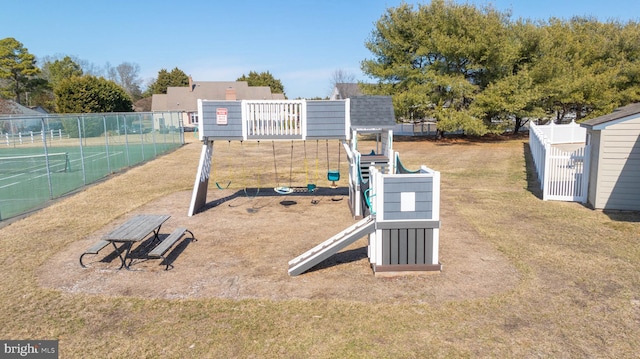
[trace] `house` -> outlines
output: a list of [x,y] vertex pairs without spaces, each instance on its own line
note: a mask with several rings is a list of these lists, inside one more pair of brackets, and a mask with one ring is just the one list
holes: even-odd
[[[40,131],[41,125],[41,119],[44,115],[42,113],[28,108],[12,100],[0,99],[0,134],[5,133],[16,133],[28,130],[30,129]],[[11,118],[15,119],[11,121],[2,121],[2,119],[7,119]]]
[[195,82],[189,77],[189,86],[179,87],[167,87],[167,94],[156,94],[152,95],[151,111],[155,112],[170,111],[180,112],[182,123],[186,131],[193,131],[198,125],[198,116],[197,99],[216,100],[285,100],[284,94],[272,94],[271,89],[267,86],[249,86],[246,81],[225,81],[215,82],[209,81]]
[[48,114],[49,112],[43,107],[39,105],[37,106],[29,106],[28,108],[32,110],[36,111],[42,114]]
[[362,96],[363,94],[359,86],[359,84],[355,83],[337,83],[334,88],[330,97],[330,100],[336,100],[345,99],[357,96]]
[[640,210],[640,103],[634,103],[617,109],[612,113],[583,122],[581,126],[587,129],[586,142],[591,148],[589,164],[589,180],[587,196],[587,204],[595,209],[626,210]]
[[36,110],[33,110],[18,103],[12,100],[0,99],[0,116],[22,117],[26,117],[41,116],[43,113]]

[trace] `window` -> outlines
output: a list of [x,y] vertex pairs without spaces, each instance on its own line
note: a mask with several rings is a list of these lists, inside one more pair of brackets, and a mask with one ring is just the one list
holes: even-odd
[[192,112],[190,114],[189,112],[190,124],[198,124],[198,113]]

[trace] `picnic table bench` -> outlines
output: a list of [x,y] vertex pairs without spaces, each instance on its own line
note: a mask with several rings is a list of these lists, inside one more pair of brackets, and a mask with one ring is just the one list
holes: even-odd
[[[142,241],[152,233],[154,235],[149,244],[157,246],[145,257],[150,259],[155,258],[162,258],[167,266],[166,269],[170,268],[164,255],[186,232],[191,233],[191,240],[195,240],[193,233],[185,228],[178,228],[166,238],[161,241],[159,237],[160,229],[165,221],[169,219],[170,215],[136,215],[110,232],[106,234],[97,242],[86,250],[80,257],[80,266],[87,267],[83,262],[83,258],[87,255],[92,254],[96,254],[111,243],[121,262],[120,269],[124,267],[128,270],[133,260],[130,255],[133,244]],[[119,247],[118,244],[124,244]]]
[[165,253],[188,232],[191,235],[190,240],[195,241],[196,240],[192,232],[187,229],[188,228],[180,227],[174,230],[170,235],[162,240],[152,251],[147,254],[147,257],[151,259],[154,258],[158,258],[162,259],[166,266],[165,270],[169,270],[170,264],[164,256]]

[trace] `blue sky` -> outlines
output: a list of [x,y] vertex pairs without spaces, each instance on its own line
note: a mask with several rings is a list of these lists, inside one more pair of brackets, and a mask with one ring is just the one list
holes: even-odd
[[[354,74],[358,80],[369,80],[360,73],[360,62],[372,55],[363,45],[386,8],[401,5],[401,0],[347,0],[299,1],[279,0],[250,1],[246,0],[127,1],[119,0],[65,1],[34,0],[26,2],[12,1],[3,4],[0,14],[0,38],[14,37],[37,57],[71,55],[100,67],[108,63],[114,67],[123,62],[137,63],[140,67],[140,76],[146,81],[157,76],[158,70],[178,67],[197,81],[232,81],[251,71],[268,71],[281,80],[288,98],[326,96],[330,93],[331,74],[338,69]],[[640,0],[618,0],[614,1],[588,0],[577,1],[549,0],[525,1],[507,0],[481,1],[471,0],[466,2],[481,5],[490,3],[501,11],[511,10],[513,18],[546,19],[552,17],[569,18],[575,15],[594,16],[602,21],[615,19],[623,22],[640,19]],[[410,4],[426,3],[422,1],[404,1]]]

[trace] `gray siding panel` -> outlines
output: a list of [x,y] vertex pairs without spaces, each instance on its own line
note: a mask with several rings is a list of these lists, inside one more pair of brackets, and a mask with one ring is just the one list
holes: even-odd
[[410,229],[391,229],[382,231],[382,265],[408,265],[435,264],[430,262],[433,255],[433,229],[416,228]]
[[382,243],[382,263],[385,264],[390,264],[391,262],[391,230],[383,230],[382,232],[383,236]]
[[398,259],[398,250],[397,252],[398,244],[398,234],[397,230],[392,229],[390,230],[389,231],[389,262],[384,264],[399,264]]
[[[433,178],[416,175],[415,179],[410,176],[396,177],[385,177],[383,186],[384,192],[384,220],[390,220],[415,219],[430,219],[433,215],[432,211],[433,205]],[[415,212],[401,212],[401,192],[415,192]]]
[[[240,101],[203,101],[202,105],[203,113],[203,118],[198,120],[203,121],[203,136],[218,139],[242,139],[242,107]],[[217,116],[215,111],[219,108],[226,108],[228,113],[227,118],[227,125],[217,125],[216,120]]]
[[407,264],[416,264],[416,245],[417,247],[416,238],[416,234],[417,230],[415,229],[409,229],[407,232],[408,237],[407,260]]
[[433,229],[426,229],[425,232],[425,263],[428,264],[434,264],[436,263],[431,263],[431,259],[433,258]]
[[398,249],[399,247],[398,256],[398,263],[401,264],[408,264],[408,231],[410,230],[400,230],[399,232],[398,230],[399,238],[399,242]]
[[307,139],[345,139],[346,116],[345,101],[339,101],[308,101],[306,106],[307,116]]
[[416,230],[416,259],[415,257],[416,264],[421,264],[425,263],[425,230],[418,230],[420,229]]

